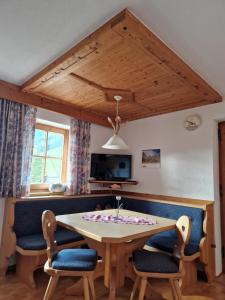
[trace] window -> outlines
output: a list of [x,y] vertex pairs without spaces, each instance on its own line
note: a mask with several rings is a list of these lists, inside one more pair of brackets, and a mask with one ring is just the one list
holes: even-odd
[[48,189],[49,184],[59,182],[65,182],[66,180],[67,161],[68,143],[68,130],[63,129],[50,126],[42,124],[37,124],[35,131],[34,144],[32,160],[31,175],[31,190],[43,190]]

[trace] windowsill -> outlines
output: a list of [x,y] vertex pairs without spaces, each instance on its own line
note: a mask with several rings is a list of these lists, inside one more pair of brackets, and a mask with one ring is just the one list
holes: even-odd
[[64,196],[65,194],[64,192],[60,192],[56,193],[50,192],[49,190],[45,189],[43,190],[31,190],[29,194],[29,197],[44,196]]
[[37,192],[31,192],[29,193],[29,197],[38,196],[48,196],[52,194],[51,192],[45,191],[41,192],[43,191],[39,191]]
[[40,192],[31,192],[28,196],[22,197],[20,198],[23,199],[40,199],[44,198],[42,199],[51,198],[63,198],[72,197],[68,195],[67,195],[64,193],[58,193],[44,192],[38,191]]
[[[35,200],[53,199],[72,199],[76,198],[78,199],[87,197],[104,196],[108,193],[98,193],[98,191],[94,191],[96,192],[89,194],[75,195],[57,194],[53,193],[45,194],[44,193],[42,194],[38,193],[40,194],[31,193],[29,196],[21,197],[21,200],[30,200],[28,199]],[[110,193],[109,195],[111,195]]]

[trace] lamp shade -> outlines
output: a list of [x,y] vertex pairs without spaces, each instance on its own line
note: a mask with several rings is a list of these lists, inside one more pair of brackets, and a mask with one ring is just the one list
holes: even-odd
[[102,147],[102,148],[115,150],[128,149],[128,147],[126,143],[124,142],[122,138],[115,134],[113,136],[109,138],[109,139]]

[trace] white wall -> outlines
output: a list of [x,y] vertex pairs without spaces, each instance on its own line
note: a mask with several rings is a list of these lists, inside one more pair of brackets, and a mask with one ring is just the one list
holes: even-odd
[[[141,191],[144,193],[148,193],[204,199],[214,199],[213,172],[213,154],[212,150],[213,144],[213,121],[205,115],[201,113],[203,120],[202,126],[196,131],[186,131],[183,126],[184,119],[190,112],[181,111],[183,112],[139,120],[125,125],[121,132],[121,136],[123,136],[130,148],[133,158],[133,178],[139,181],[139,184],[135,186],[127,186],[128,189],[134,191]],[[161,149],[161,168],[156,168],[142,167],[141,160],[141,149],[156,149]]]
[[62,114],[57,113],[43,109],[39,108],[37,110],[37,118],[38,118],[52,122],[66,125],[70,126],[70,117]]
[[94,124],[91,124],[91,135],[90,152],[93,153],[106,153],[106,150],[101,147],[107,140],[112,133],[112,130],[109,128]]

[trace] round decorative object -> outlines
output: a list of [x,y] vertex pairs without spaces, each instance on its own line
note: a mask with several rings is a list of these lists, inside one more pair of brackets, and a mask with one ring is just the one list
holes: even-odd
[[190,131],[196,130],[201,124],[201,117],[198,115],[189,115],[191,116],[187,116],[184,123],[185,128]]
[[66,190],[66,185],[61,183],[53,183],[55,184],[51,184],[49,187],[49,191],[53,193],[64,193]]

